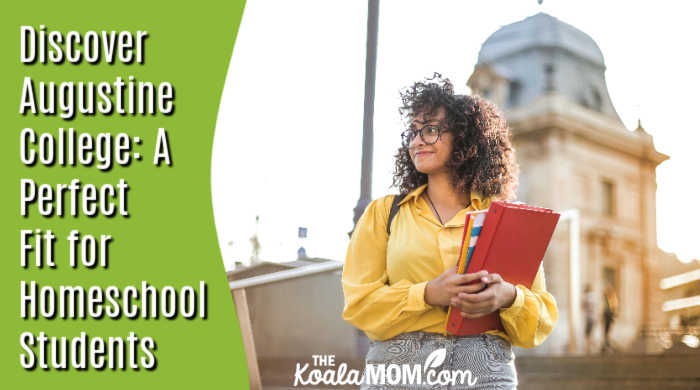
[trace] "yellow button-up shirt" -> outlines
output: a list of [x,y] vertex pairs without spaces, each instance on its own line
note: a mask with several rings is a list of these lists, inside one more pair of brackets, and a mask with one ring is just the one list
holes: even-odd
[[[427,282],[439,276],[446,270],[455,266],[458,260],[465,220],[467,212],[488,208],[491,201],[472,192],[469,206],[459,211],[445,226],[438,222],[427,203],[420,196],[427,186],[423,185],[407,195],[400,204],[400,208],[392,223],[390,238],[387,234],[386,225],[393,197],[389,195],[371,202],[358,222],[350,241],[342,276],[342,284],[345,303],[342,316],[347,322],[364,331],[371,340],[385,340],[405,332],[420,331],[447,334],[445,327],[447,312],[442,307],[429,305],[423,300]],[[546,291],[544,272],[541,266],[530,289],[522,284],[516,285],[516,298],[510,307],[498,309],[505,332],[494,330],[485,332],[500,336],[517,346],[530,348],[541,344],[551,331],[557,320],[558,314],[554,297]]]

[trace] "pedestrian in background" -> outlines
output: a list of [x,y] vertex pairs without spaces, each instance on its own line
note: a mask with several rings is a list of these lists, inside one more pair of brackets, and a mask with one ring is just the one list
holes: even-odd
[[590,283],[585,285],[584,292],[582,299],[582,303],[584,316],[585,326],[586,354],[590,354],[592,351],[592,342],[591,338],[595,320],[595,316],[597,305],[597,300]]
[[604,291],[604,300],[605,306],[603,314],[604,328],[604,342],[601,353],[605,353],[607,351],[614,352],[614,348],[610,342],[609,335],[614,321],[617,314],[618,304],[617,296],[613,287],[608,285]]

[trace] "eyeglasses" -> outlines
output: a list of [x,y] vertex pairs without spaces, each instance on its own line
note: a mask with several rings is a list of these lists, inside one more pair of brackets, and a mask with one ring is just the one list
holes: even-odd
[[431,145],[436,143],[439,139],[441,134],[446,131],[441,126],[437,125],[427,125],[418,130],[408,129],[401,133],[402,141],[404,146],[408,146],[412,142],[416,136],[416,134],[420,134],[421,140],[426,144]]

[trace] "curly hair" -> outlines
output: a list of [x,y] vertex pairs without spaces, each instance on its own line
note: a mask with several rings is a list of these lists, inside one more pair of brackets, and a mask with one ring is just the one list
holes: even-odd
[[[441,107],[445,109],[447,130],[453,135],[452,152],[447,164],[451,174],[451,181],[456,190],[463,192],[475,191],[485,197],[504,200],[515,199],[518,169],[510,139],[510,132],[504,119],[492,103],[478,96],[454,95],[453,83],[436,72],[433,77],[420,81],[401,91],[402,104],[399,109],[400,116],[409,122],[415,114],[420,112],[432,114]],[[428,182],[427,175],[417,171],[411,159],[408,146],[402,145],[395,156],[395,165],[393,177],[393,186],[398,187],[403,195]]]

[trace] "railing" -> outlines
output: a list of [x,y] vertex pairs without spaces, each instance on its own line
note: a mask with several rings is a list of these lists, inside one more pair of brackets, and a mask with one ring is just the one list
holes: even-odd
[[674,344],[674,342],[681,342],[691,348],[700,348],[700,327],[696,326],[684,326],[686,327],[670,328],[666,327],[660,328],[651,328],[645,329],[640,332],[640,336],[644,339],[652,338],[657,340],[662,347],[669,350]]
[[343,263],[332,261],[304,266],[288,270],[274,272],[267,274],[229,282],[229,287],[233,296],[242,335],[247,360],[250,385],[250,390],[262,390],[262,384],[253,335],[253,331],[247,301],[246,292],[246,288],[268,284],[292,279],[316,274],[338,270],[343,268]]
[[229,282],[229,287],[231,290],[240,289],[296,278],[329,271],[342,269],[344,263],[332,261],[322,263],[304,266],[288,270],[284,270],[262,275]]

